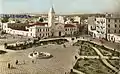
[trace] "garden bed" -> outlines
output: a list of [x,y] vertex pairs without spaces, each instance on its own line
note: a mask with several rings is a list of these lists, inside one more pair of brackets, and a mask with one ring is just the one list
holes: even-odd
[[79,59],[73,68],[85,73],[86,74],[114,74],[114,72],[103,64],[101,61],[102,60],[95,59],[97,60],[93,59]]
[[111,59],[107,60],[110,64],[118,69],[120,68],[120,59]]
[[6,51],[0,50],[0,54],[3,54],[8,53]]
[[21,44],[16,44],[15,46],[13,45],[9,45],[5,43],[4,46],[6,49],[17,50],[22,50],[33,47],[34,45],[35,47],[38,46],[50,44],[59,44],[60,45],[66,43],[64,42],[68,42],[68,40],[66,39],[55,39],[57,40],[52,40],[42,41],[36,40],[29,42],[24,42]]
[[[84,45],[93,46],[99,49],[101,53],[105,56],[110,55],[115,56],[119,56],[120,54],[120,53],[114,50],[109,49],[102,45],[98,45],[89,41],[78,40],[77,42],[72,45],[75,46],[79,46]],[[90,49],[91,49],[91,48],[90,47]]]
[[97,56],[98,55],[93,48],[92,48],[90,43],[83,41],[79,41],[76,43],[72,45],[76,46],[80,46],[79,51],[81,52],[79,54],[83,56]]

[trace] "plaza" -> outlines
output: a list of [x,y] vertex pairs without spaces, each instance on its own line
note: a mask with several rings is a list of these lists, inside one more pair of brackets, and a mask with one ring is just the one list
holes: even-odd
[[[71,46],[68,42],[67,44],[66,42],[67,48],[64,48],[63,45],[47,45],[36,47],[31,48],[29,49],[17,51],[11,52],[13,51],[9,51],[7,54],[1,55],[0,56],[0,73],[3,74],[64,74],[66,72],[70,72],[70,69],[73,67],[74,63],[74,56],[75,56],[77,52],[76,48],[77,49],[79,48]],[[32,64],[32,58],[31,60],[28,56],[29,53],[33,51],[34,50],[35,50],[39,52],[47,52],[53,55],[53,57],[48,59],[36,59],[34,64],[33,62]],[[7,67],[7,63],[9,63],[15,68],[11,69],[8,69]],[[17,65],[15,65],[15,60],[19,60],[19,64]],[[5,50],[2,45],[1,44],[1,48]],[[25,65],[24,63],[25,61]]]

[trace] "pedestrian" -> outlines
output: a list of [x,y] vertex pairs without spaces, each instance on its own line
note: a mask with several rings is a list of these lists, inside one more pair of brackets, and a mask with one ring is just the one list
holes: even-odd
[[32,60],[32,63],[34,63],[34,60]]
[[25,60],[23,60],[23,64],[25,64]]
[[10,63],[8,63],[8,67],[10,70]]
[[66,71],[65,74],[67,74]]
[[71,72],[73,72],[73,69],[71,69]]
[[64,43],[63,47],[66,48],[66,45]]
[[16,66],[18,64],[18,60],[16,60]]
[[77,59],[77,56],[75,56],[75,59]]

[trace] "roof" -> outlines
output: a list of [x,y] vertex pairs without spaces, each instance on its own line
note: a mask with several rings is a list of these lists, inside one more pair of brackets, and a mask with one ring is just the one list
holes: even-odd
[[65,24],[64,28],[65,27],[77,27],[71,24]]
[[29,31],[25,29],[27,28],[24,28],[29,24],[25,23],[8,23],[8,28],[10,28],[16,30]]
[[43,26],[48,25],[48,23],[44,23],[36,22],[38,23],[34,23],[30,25],[28,25],[28,27],[32,26],[36,26],[34,25],[39,26]]
[[55,13],[53,6],[50,8],[50,12],[52,13]]

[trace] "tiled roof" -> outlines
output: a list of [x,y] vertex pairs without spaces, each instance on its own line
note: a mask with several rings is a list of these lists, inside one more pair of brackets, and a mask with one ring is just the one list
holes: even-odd
[[29,31],[25,29],[27,28],[24,28],[29,24],[25,23],[8,23],[8,28],[10,28],[16,30]]
[[65,27],[76,27],[74,25],[70,24],[65,24],[64,28]]
[[44,23],[36,22],[38,23],[34,23],[30,25],[28,25],[28,27],[31,26],[36,26],[34,25],[38,26],[36,25],[40,26],[44,26],[49,24],[48,23]]

